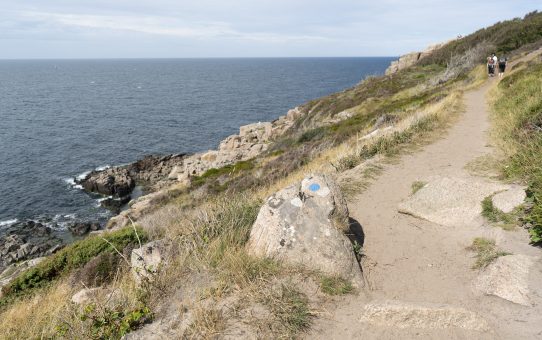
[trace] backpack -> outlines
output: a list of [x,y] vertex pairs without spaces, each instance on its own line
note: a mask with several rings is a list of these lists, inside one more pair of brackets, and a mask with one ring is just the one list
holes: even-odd
[[495,64],[494,63],[494,59],[490,57],[488,60],[488,63],[491,65]]
[[502,57],[499,59],[499,63],[503,64],[506,63],[506,58],[504,57]]

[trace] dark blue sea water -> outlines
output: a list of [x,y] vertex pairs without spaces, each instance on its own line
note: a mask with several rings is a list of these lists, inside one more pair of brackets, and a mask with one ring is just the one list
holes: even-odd
[[198,59],[130,60],[76,60],[0,61],[0,227],[8,225],[8,221],[45,217],[57,220],[107,218],[108,212],[99,207],[95,199],[69,184],[69,179],[98,167],[132,162],[147,154],[162,154],[199,151],[216,147],[222,138],[237,132],[239,126],[258,121],[268,121],[286,113],[288,109],[312,99],[350,87],[369,75],[381,74],[393,58],[288,58],[284,59]]

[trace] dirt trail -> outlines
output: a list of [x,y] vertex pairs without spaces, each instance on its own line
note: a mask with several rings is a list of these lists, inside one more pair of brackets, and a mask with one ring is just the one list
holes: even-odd
[[[357,296],[346,296],[335,301],[332,308],[320,318],[307,338],[314,339],[529,339],[542,338],[542,308],[539,303],[528,307],[515,304],[495,296],[487,296],[473,288],[473,282],[480,272],[471,268],[474,262],[473,254],[465,249],[476,236],[495,238],[500,247],[513,253],[540,257],[541,251],[528,245],[528,237],[523,230],[509,232],[487,225],[481,217],[470,226],[446,227],[397,212],[398,205],[411,196],[411,186],[414,181],[427,181],[434,176],[471,177],[465,166],[474,159],[492,152],[487,133],[490,127],[486,95],[494,79],[479,88],[465,94],[466,111],[441,139],[415,153],[402,156],[397,164],[386,165],[383,172],[368,189],[349,203],[351,216],[361,224],[365,235],[364,248],[367,260],[363,266],[370,286]],[[368,308],[373,310],[371,319],[363,319],[362,312]],[[534,270],[540,275],[540,259]]]

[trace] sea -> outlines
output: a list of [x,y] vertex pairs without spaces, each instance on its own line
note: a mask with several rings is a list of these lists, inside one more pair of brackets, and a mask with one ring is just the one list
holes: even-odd
[[207,59],[125,59],[103,60],[0,60],[0,230],[21,221],[33,220],[47,223],[54,228],[63,228],[74,221],[106,221],[111,214],[99,205],[100,196],[86,194],[75,183],[75,178],[83,176],[91,170],[129,163],[151,154],[191,153],[216,148],[221,139],[238,132],[239,126],[260,121],[271,121],[294,107],[307,101],[354,86],[368,76],[382,74],[394,57],[360,57],[356,58],[271,58]]

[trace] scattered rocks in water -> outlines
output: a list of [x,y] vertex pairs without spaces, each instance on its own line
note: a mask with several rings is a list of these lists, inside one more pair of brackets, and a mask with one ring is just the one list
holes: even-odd
[[34,258],[50,255],[63,247],[63,241],[53,234],[50,228],[41,223],[32,221],[22,222],[10,226],[7,230],[3,230],[0,239],[0,271],[2,271],[8,266],[14,263]]
[[80,180],[79,184],[81,184],[86,191],[97,193],[104,195],[109,195],[117,197],[121,197],[129,195],[135,186],[135,181],[132,177],[127,169],[115,167],[114,168],[110,168],[100,171],[93,171],[87,175],[84,179]]
[[75,236],[82,236],[86,234],[91,231],[96,231],[100,229],[101,225],[97,222],[78,222],[72,224],[68,226],[68,230]]
[[132,200],[130,195],[126,196],[117,198],[109,197],[105,199],[100,202],[101,206],[111,211],[115,214],[121,213],[120,212],[122,207]]
[[256,221],[253,226],[247,246],[248,252],[253,255],[274,258],[296,265],[301,265],[309,269],[320,271],[329,275],[334,275],[353,280],[354,284],[362,285],[362,278],[360,268],[354,254],[352,244],[345,234],[349,229],[347,205],[336,184],[328,177],[321,175],[313,175],[305,178],[301,182],[286,188],[272,195],[261,208]]

